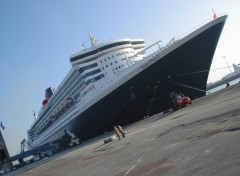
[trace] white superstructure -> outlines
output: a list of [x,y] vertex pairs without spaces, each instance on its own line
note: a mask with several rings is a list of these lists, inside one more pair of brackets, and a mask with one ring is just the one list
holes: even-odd
[[[106,90],[109,91],[116,82],[134,69],[134,64],[142,60],[144,55],[139,53],[145,46],[144,40],[140,39],[123,39],[119,40],[114,40],[104,43],[96,45],[82,51],[81,52],[71,56],[71,62],[73,66],[58,88],[54,92],[53,96],[50,97],[45,107],[42,107],[38,115],[38,119],[33,124],[30,130],[28,130],[28,142],[32,147],[36,146],[53,134],[94,103],[106,95]],[[52,130],[47,130],[50,126]]]

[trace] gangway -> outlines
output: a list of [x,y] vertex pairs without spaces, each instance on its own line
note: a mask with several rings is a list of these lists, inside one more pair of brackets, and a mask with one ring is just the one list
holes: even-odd
[[17,160],[21,163],[19,164],[24,164],[23,161],[24,163],[23,159],[28,157],[32,155],[38,155],[42,153],[50,151],[54,151],[57,150],[58,146],[57,144],[49,143],[43,146],[38,147],[36,148],[32,148],[26,151],[24,151],[24,148],[22,142],[21,144],[21,153],[11,157],[11,161],[15,161]]
[[[21,153],[11,157],[11,161],[19,160],[20,165],[24,165],[24,163],[23,159],[28,157],[32,155],[35,156],[35,155],[42,156],[43,153],[46,153],[50,155],[50,153],[59,151],[69,147],[72,147],[81,143],[79,138],[74,135],[74,134],[67,130],[64,130],[64,135],[58,140],[54,141],[50,143],[45,144],[39,147],[33,148],[26,143],[25,138],[21,143]],[[25,149],[26,148],[29,150],[25,151]]]

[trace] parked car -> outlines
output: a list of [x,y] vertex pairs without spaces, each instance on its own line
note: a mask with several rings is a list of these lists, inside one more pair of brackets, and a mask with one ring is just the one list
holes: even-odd
[[184,95],[180,92],[178,93],[172,92],[171,94],[170,92],[170,97],[173,103],[172,109],[175,110],[182,108],[192,103],[190,98]]
[[34,162],[35,161],[41,160],[40,159],[39,155],[34,155],[33,158]]
[[0,175],[3,175],[5,173],[4,169],[1,169],[0,171]]
[[11,168],[6,168],[5,171],[6,173],[11,171]]
[[30,164],[30,160],[26,160],[25,162],[26,166],[28,164]]

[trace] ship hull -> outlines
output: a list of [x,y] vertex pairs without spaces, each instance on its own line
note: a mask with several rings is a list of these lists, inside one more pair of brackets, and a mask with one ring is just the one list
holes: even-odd
[[172,104],[169,94],[171,92],[181,92],[189,97],[193,99],[206,95],[206,85],[210,68],[216,47],[225,22],[225,19],[223,21],[207,29],[178,46],[162,57],[160,52],[156,57],[156,61],[145,68],[142,68],[142,71],[111,92],[75,118],[67,125],[45,141],[46,142],[52,141],[63,135],[63,130],[68,129],[82,140],[85,140],[94,137],[107,131],[112,131],[112,126],[118,124],[123,126],[137,121],[144,118],[171,108]]

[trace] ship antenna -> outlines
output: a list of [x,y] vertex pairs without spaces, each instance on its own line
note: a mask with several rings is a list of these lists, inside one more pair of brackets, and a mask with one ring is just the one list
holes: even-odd
[[90,32],[88,31],[89,36],[91,43],[92,47],[97,45],[98,43],[98,39],[97,41],[96,37],[92,36]]
[[37,119],[37,118],[34,110],[33,109],[33,114],[36,121]]

